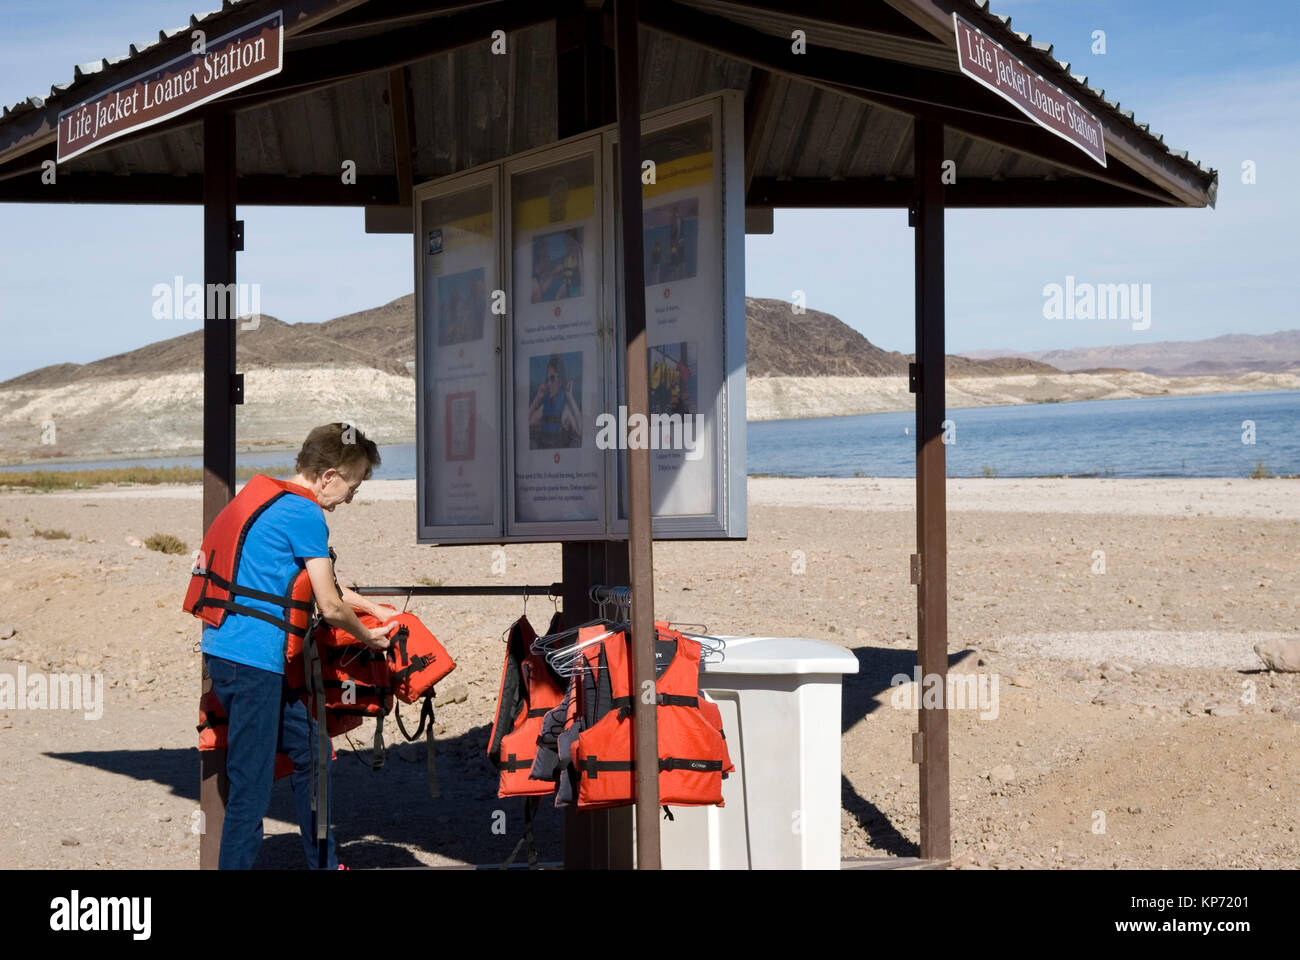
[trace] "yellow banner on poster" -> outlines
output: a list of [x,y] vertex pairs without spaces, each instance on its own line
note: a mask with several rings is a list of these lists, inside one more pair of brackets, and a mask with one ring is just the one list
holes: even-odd
[[591,185],[570,189],[566,187],[563,195],[556,191],[544,196],[530,198],[516,203],[514,210],[514,228],[516,232],[537,229],[554,223],[560,229],[567,223],[590,218],[594,215],[594,191]]
[[711,183],[714,177],[714,166],[713,153],[711,150],[655,165],[655,183],[643,185],[643,199],[649,199],[670,192]]

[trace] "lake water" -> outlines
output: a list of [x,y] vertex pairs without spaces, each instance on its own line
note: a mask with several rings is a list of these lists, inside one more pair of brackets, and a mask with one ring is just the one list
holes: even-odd
[[[1250,474],[1260,460],[1272,474],[1300,474],[1300,392],[1294,391],[1265,392],[964,408],[949,411],[953,438],[946,448],[947,476],[983,476],[985,467],[1003,477],[1058,475],[1132,477],[1241,477]],[[757,423],[748,426],[748,472],[787,476],[915,476],[915,413],[910,412]],[[1243,443],[1244,421],[1254,421],[1254,444]]]
[[[1250,474],[1260,460],[1272,474],[1300,474],[1300,390],[968,408],[949,411],[953,440],[946,448],[948,476],[984,476],[986,467],[999,476],[1240,477]],[[753,423],[748,425],[748,472],[782,476],[914,476],[915,440],[913,411],[856,416]],[[380,446],[382,461],[375,478],[406,479],[416,476],[415,445]],[[42,469],[82,469],[139,466],[202,466],[201,456],[38,465]],[[291,467],[296,451],[240,453],[238,465],[271,470]],[[1254,444],[1243,443],[1244,421],[1254,421]],[[29,471],[33,466],[0,468]]]

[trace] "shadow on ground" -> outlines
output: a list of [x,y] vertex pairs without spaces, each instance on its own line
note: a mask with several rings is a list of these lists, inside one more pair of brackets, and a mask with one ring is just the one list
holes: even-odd
[[[916,650],[880,647],[860,647],[851,650],[859,664],[858,674],[845,675],[842,696],[842,733],[846,733],[867,715],[885,706],[877,698],[892,687],[895,676],[903,675],[912,681],[918,660]],[[893,856],[904,857],[919,857],[919,845],[899,832],[886,814],[859,794],[847,776],[842,776],[841,788],[842,808],[855,818],[874,848]],[[950,668],[972,654],[972,649],[949,654],[948,663]]]
[[[390,742],[386,762],[380,771],[371,770],[371,743],[338,738],[335,743],[333,820],[339,859],[352,868],[405,867],[421,865],[415,851],[445,860],[481,865],[501,864],[514,848],[523,830],[523,799],[496,797],[497,774],[484,753],[490,726],[485,723],[456,738],[436,742],[440,798],[430,798],[423,743],[400,747]],[[46,755],[139,780],[157,782],[198,806],[199,762],[197,749],[82,751]],[[877,647],[853,649],[860,671],[843,679],[843,732],[882,705],[875,700],[896,674],[910,675],[916,662],[916,651]],[[842,805],[855,817],[876,848],[898,856],[917,856],[917,846],[897,831],[886,815],[859,794],[845,776],[842,780]],[[534,822],[536,843],[541,861],[561,861],[563,813],[543,797]],[[305,866],[301,838],[296,832],[266,837],[256,867],[286,870]],[[276,782],[268,816],[287,823],[297,822],[291,785],[286,779]],[[950,655],[950,664],[960,661],[970,650]],[[390,720],[385,733],[400,738]]]
[[[420,866],[412,850],[444,859],[480,865],[500,864],[509,856],[523,830],[523,799],[496,797],[497,775],[485,753],[490,727],[484,724],[459,737],[436,742],[440,799],[430,798],[423,742],[399,750],[391,741],[382,770],[371,770],[371,744],[353,738],[357,753],[343,736],[335,741],[333,821],[339,860],[353,868]],[[157,782],[198,806],[199,760],[197,748],[49,753],[51,757],[137,779]],[[562,860],[562,812],[544,797],[534,820],[534,832],[541,861]],[[255,867],[288,870],[306,866],[299,833],[267,836]],[[275,782],[268,817],[292,824],[297,822],[292,789],[288,778]],[[390,720],[385,733],[396,733]],[[528,862],[522,852],[515,862]]]

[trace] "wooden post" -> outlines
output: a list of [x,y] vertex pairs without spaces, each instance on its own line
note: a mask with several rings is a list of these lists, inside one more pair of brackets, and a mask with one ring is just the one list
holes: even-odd
[[[649,449],[628,449],[629,503],[629,553],[632,599],[632,676],[635,731],[634,755],[636,794],[637,865],[639,869],[660,869],[657,723],[655,698],[655,645]],[[623,296],[626,342],[626,400],[629,419],[648,416],[648,376],[643,253],[637,0],[615,0],[616,68],[620,191],[622,200]]]
[[[613,122],[613,54],[605,44],[601,3],[585,0],[582,8],[556,21],[557,104],[557,135],[560,140]],[[578,813],[572,805],[565,809],[563,854],[565,869],[629,869],[633,866],[632,809],[626,808]],[[579,541],[562,543],[563,599],[566,628],[595,618],[597,610],[587,594],[591,585],[621,586],[629,584],[628,543],[611,541]]]
[[[214,298],[205,296],[206,308],[204,331],[203,490],[203,519],[205,532],[220,511],[234,497],[235,469],[235,317],[239,300],[234,293],[236,240],[235,233],[235,122],[232,114],[216,113],[204,117],[204,270],[205,292],[215,284],[229,285],[229,298],[223,303],[214,303]],[[225,774],[225,750],[200,751],[200,869],[217,869],[228,783]],[[202,666],[201,693],[206,693],[212,684]]]
[[946,708],[947,644],[945,449],[942,440],[945,413],[944,270],[943,123],[918,117],[914,121],[916,199],[910,216],[915,230],[915,307],[916,365],[910,378],[913,391],[918,393],[916,424],[917,539],[919,559],[918,596],[918,650],[922,679],[919,695],[936,682],[943,693],[939,708],[927,708],[921,697],[919,728],[912,755],[920,764],[920,852],[923,859],[947,860],[951,856],[948,716]]
[[[627,807],[580,813],[571,805],[565,808],[563,854],[565,869],[584,870],[631,869],[633,865],[633,837],[632,810]],[[595,618],[597,611],[588,594],[590,585],[601,584],[611,586],[626,585],[630,580],[627,543],[622,542],[593,541],[589,542],[566,542],[562,546],[564,626],[571,627]]]

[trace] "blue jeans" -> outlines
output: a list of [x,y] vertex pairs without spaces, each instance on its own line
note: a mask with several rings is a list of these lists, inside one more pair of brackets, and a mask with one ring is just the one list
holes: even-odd
[[[229,784],[219,855],[219,869],[251,869],[263,840],[263,819],[270,805],[276,752],[286,752],[293,761],[292,784],[307,864],[314,869],[319,861],[319,848],[315,838],[315,819],[311,806],[317,726],[300,700],[290,698],[284,675],[207,654],[203,655],[214,692],[228,718],[228,746],[226,754],[226,771]],[[328,830],[326,869],[338,869],[332,827]]]

